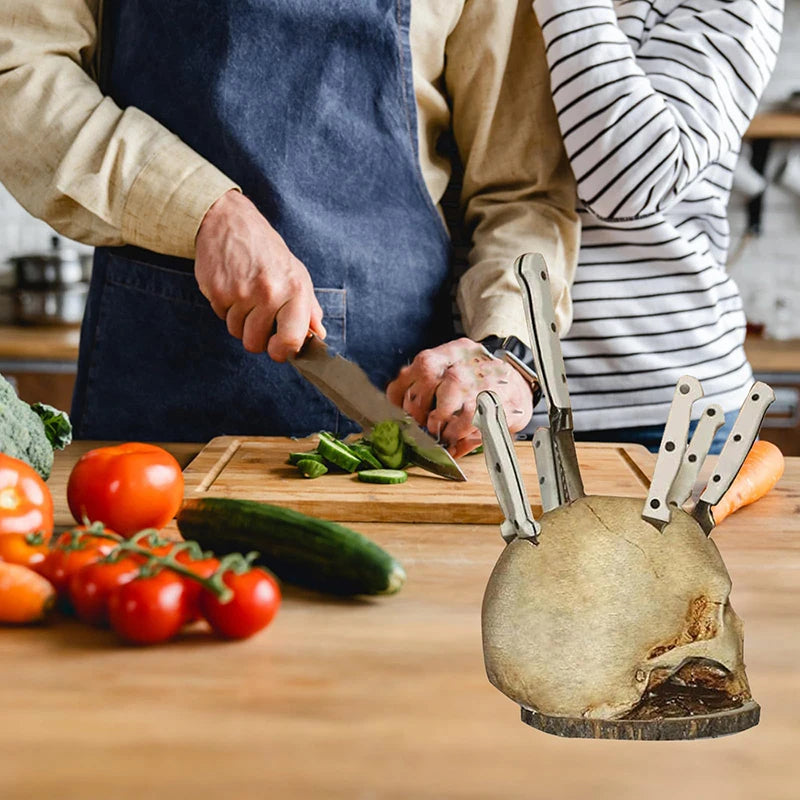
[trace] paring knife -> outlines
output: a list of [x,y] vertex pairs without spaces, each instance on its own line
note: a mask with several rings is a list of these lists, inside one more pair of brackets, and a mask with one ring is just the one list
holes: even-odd
[[547,402],[554,462],[560,485],[560,495],[566,503],[571,503],[585,494],[578,463],[574,440],[572,410],[568,392],[565,368],[555,321],[555,315],[545,260],[540,254],[526,254],[516,260],[515,271],[522,293],[537,373]]
[[705,533],[709,535],[715,526],[712,509],[721,499],[737,475],[758,434],[762,422],[768,408],[775,399],[774,391],[765,383],[758,381],[752,387],[739,413],[720,455],[711,478],[699,499],[692,513]]
[[667,502],[672,507],[682,507],[689,497],[717,432],[724,424],[726,418],[720,404],[714,404],[704,409],[687,448],[680,467],[667,496]]
[[465,481],[466,477],[451,455],[415,422],[409,415],[389,401],[385,394],[372,384],[368,376],[359,366],[339,355],[332,354],[322,340],[312,334],[307,339],[299,353],[288,360],[298,372],[334,403],[340,412],[361,426],[367,438],[375,424],[386,421],[394,421],[399,424],[406,446],[408,460],[433,473],[452,480]]
[[642,518],[662,531],[671,520],[671,508],[667,501],[669,491],[679,471],[687,445],[687,438],[690,425],[691,409],[695,401],[703,396],[703,390],[698,379],[685,374],[678,380],[668,415],[648,495],[643,508]]
[[481,431],[487,468],[502,512],[505,518],[501,526],[501,536],[508,543],[516,538],[532,540],[537,545],[540,528],[533,516],[503,409],[497,394],[490,391],[481,391],[477,396],[474,423]]

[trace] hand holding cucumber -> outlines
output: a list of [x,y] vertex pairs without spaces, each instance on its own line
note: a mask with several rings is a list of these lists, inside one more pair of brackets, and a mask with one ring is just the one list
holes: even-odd
[[322,324],[322,310],[315,296],[311,279],[306,268],[291,252],[281,237],[248,199],[238,191],[231,190],[217,200],[204,217],[196,238],[195,274],[200,290],[209,301],[217,316],[226,321],[229,333],[242,341],[246,350],[257,353],[266,351],[276,361],[284,361],[300,349],[309,330],[324,338],[325,330]]
[[505,362],[491,357],[481,345],[467,338],[462,338],[419,353],[410,365],[401,369],[396,379],[387,386],[387,398],[409,413],[417,423],[425,427],[444,444],[452,455],[457,458],[474,450],[481,442],[480,431],[472,424],[478,392],[489,389],[501,398],[511,433],[522,430],[530,419],[533,409],[533,399],[530,385],[520,374]]

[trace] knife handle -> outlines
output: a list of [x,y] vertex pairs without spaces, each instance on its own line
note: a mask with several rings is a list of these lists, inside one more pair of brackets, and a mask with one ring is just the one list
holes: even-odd
[[762,422],[768,408],[775,399],[775,394],[770,386],[758,380],[751,388],[747,398],[742,406],[720,455],[711,478],[699,499],[710,506],[716,505],[728,489],[738,473],[758,434]]
[[500,507],[505,519],[501,526],[501,533],[505,541],[509,542],[515,538],[530,539],[537,543],[540,528],[532,513],[502,406],[496,394],[489,391],[481,391],[477,397],[474,424],[481,430],[486,464]]
[[713,404],[705,409],[696,427],[695,431],[687,448],[677,475],[674,480],[667,497],[668,504],[673,507],[681,507],[689,497],[717,432],[724,425],[725,416],[721,406],[717,404]]
[[515,273],[522,292],[523,302],[531,340],[531,346],[538,376],[549,408],[569,409],[570,405],[565,368],[558,334],[547,266],[542,255],[529,253],[519,257],[515,263]]
[[661,529],[671,520],[671,509],[667,501],[669,491],[679,471],[686,447],[692,406],[696,400],[703,396],[703,390],[698,380],[691,376],[685,375],[678,380],[666,423],[648,495],[642,513],[642,518]]

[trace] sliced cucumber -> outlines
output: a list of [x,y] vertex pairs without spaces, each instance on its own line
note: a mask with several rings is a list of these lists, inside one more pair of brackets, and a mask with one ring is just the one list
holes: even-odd
[[360,467],[365,464],[369,466],[362,468],[366,469],[370,468],[379,469],[383,466],[379,459],[376,456],[369,445],[365,444],[354,443],[352,444],[347,444],[350,450],[361,459],[361,463]]
[[324,458],[315,450],[307,452],[294,452],[289,454],[288,459],[288,463],[291,465],[297,465],[300,460],[312,460],[324,464]]
[[328,469],[321,460],[307,459],[302,459],[297,462],[296,466],[306,478],[316,478],[327,473]]
[[399,424],[394,421],[386,421],[376,424],[370,435],[370,439],[373,451],[385,467],[392,469],[399,469],[405,462],[404,445]]
[[361,458],[350,450],[344,443],[336,439],[329,434],[323,435],[324,431],[319,434],[318,452],[324,459],[348,472],[354,472],[361,462]]
[[374,469],[372,470],[363,470],[358,473],[358,479],[363,482],[379,484],[398,484],[406,482],[408,475],[405,471],[397,469]]

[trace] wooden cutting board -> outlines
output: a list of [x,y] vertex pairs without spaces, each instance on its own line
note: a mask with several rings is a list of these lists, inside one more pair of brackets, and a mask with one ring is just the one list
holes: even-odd
[[[289,452],[314,449],[316,437],[304,440],[270,437],[236,437],[222,436],[210,441],[184,471],[186,498],[223,497],[254,500],[276,504],[308,514],[342,522],[367,522],[500,523],[502,519],[483,455],[467,456],[459,462],[468,479],[464,482],[448,481],[416,467],[409,470],[408,482],[398,485],[379,485],[362,483],[353,475],[333,471],[317,479],[307,479],[286,462]],[[654,456],[640,445],[587,444],[578,444],[577,451],[587,493],[646,497],[654,462]],[[542,511],[531,442],[517,442],[516,449],[533,511],[537,516]]]

